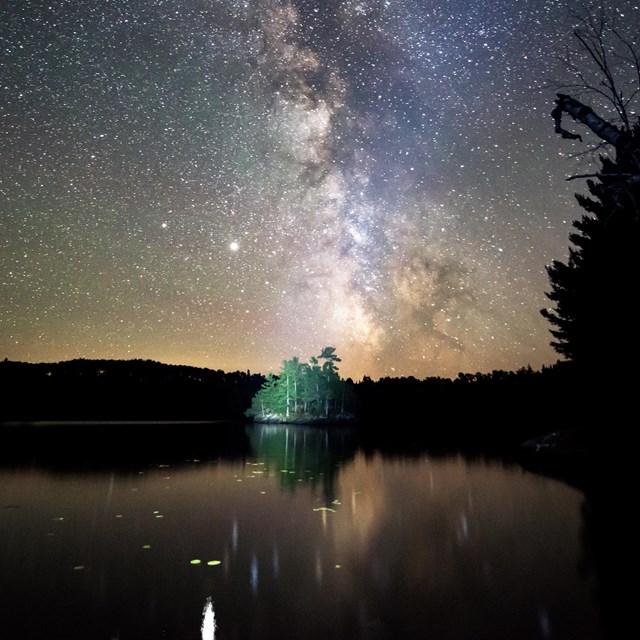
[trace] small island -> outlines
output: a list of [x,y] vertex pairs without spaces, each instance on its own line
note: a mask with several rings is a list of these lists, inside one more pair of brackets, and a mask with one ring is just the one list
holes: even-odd
[[325,347],[318,356],[311,357],[308,363],[302,361],[297,357],[284,361],[278,374],[269,374],[261,388],[252,400],[250,408],[245,412],[246,416],[260,423],[323,424],[350,423],[355,419],[353,414],[354,396],[351,383],[340,378],[337,365],[342,360],[336,355],[334,347]]

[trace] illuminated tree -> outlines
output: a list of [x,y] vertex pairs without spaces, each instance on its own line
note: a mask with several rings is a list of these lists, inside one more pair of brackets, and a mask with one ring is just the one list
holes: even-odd
[[335,402],[341,381],[338,374],[337,363],[342,360],[335,354],[335,347],[325,347],[317,358],[317,360],[324,360],[321,368],[322,376],[322,394],[324,409],[324,414],[327,418],[329,414],[330,403]]
[[349,405],[351,395],[346,382],[340,378],[337,365],[341,360],[335,353],[335,347],[325,347],[319,356],[311,358],[309,363],[301,363],[297,357],[284,361],[278,376],[269,374],[264,384],[252,400],[252,404],[246,415],[259,421],[264,420],[284,421],[320,418],[330,418],[340,413],[345,413],[345,406]]
[[278,384],[278,378],[269,372],[265,381],[258,392],[253,397],[250,409],[247,410],[245,415],[264,419],[275,413],[279,413],[285,408],[281,401],[281,393]]
[[285,390],[285,412],[287,419],[293,414],[298,414],[298,407],[299,395],[301,390],[300,386],[302,374],[301,368],[301,364],[298,357],[295,357],[290,360],[283,362],[280,378]]
[[303,384],[302,398],[303,404],[303,410],[305,415],[311,412],[314,412],[314,408],[319,405],[321,399],[320,392],[320,384],[321,368],[316,357],[312,357],[309,364],[305,363],[302,368]]

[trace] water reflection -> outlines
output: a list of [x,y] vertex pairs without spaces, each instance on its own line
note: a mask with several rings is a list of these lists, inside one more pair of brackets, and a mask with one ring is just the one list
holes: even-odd
[[201,636],[202,640],[215,640],[215,634],[216,628],[215,615],[213,607],[213,603],[210,596],[206,600],[204,609],[203,609],[201,629]]
[[635,573],[630,560],[637,555],[638,528],[631,495],[625,494],[636,482],[629,477],[632,466],[621,463],[616,469],[604,468],[597,480],[585,487],[585,500],[582,506],[583,523],[582,532],[583,553],[579,567],[581,575],[596,578],[594,589],[600,605],[602,620],[610,638],[624,638],[636,624],[636,614],[635,589],[630,589],[629,584],[635,580]]
[[58,471],[71,471],[80,470],[87,472],[107,469],[124,471],[150,464],[183,463],[188,460],[237,459],[248,453],[248,441],[244,430],[237,425],[223,422],[150,423],[140,422],[85,423],[36,423],[0,424],[0,465],[32,464]]
[[[350,433],[290,427],[257,427],[247,430],[248,449],[241,456],[177,464],[121,469],[116,473],[51,473],[35,466],[0,470],[0,505],[10,507],[0,510],[0,598],[10,615],[3,618],[7,638],[57,637],[190,638],[201,628],[202,638],[280,638],[436,638],[440,640],[605,638],[594,603],[595,576],[578,571],[585,561],[581,493],[564,485],[493,461],[423,455],[389,457],[359,451]],[[36,618],[28,613],[38,607],[42,615]]]
[[335,499],[335,479],[341,468],[356,453],[357,443],[354,430],[344,428],[324,428],[297,426],[264,425],[247,428],[248,438],[253,455],[261,461],[263,473],[276,473],[281,487],[293,492],[301,484],[308,484],[322,487],[326,504],[330,505]]
[[258,588],[258,564],[257,557],[255,554],[252,556],[250,574],[251,576],[250,581],[252,589],[253,594],[257,596]]

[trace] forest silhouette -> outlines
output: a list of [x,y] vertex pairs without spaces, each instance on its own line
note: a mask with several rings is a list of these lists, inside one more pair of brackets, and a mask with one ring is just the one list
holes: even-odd
[[[259,390],[278,378],[247,372],[225,372],[139,360],[124,361],[90,360],[32,364],[5,360],[0,363],[0,386],[4,390],[0,414],[0,422],[59,421],[211,421],[218,420],[246,422],[245,412],[259,403]],[[360,381],[332,379],[331,384],[340,384],[330,392],[331,411],[341,409],[342,394],[334,389],[344,389],[350,411],[358,421],[363,435],[375,439],[396,439],[414,442],[431,440],[455,445],[506,442],[511,445],[545,430],[545,399],[556,392],[568,397],[572,378],[566,366],[558,365],[540,371],[524,368],[516,372],[494,371],[490,373],[460,374],[454,379],[430,377],[420,380],[414,377],[386,378],[374,381],[367,377]],[[325,395],[317,405],[324,415]],[[388,433],[389,421],[398,426]],[[523,416],[523,407],[527,407],[527,416]]]

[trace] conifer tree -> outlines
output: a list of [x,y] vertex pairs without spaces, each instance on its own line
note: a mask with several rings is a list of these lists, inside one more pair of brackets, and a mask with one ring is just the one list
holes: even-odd
[[280,371],[277,376],[270,374],[252,401],[251,407],[246,411],[246,415],[260,421],[294,421],[312,418],[331,418],[339,414],[345,414],[352,403],[352,393],[346,382],[339,377],[337,365],[341,360],[336,354],[334,347],[325,347],[319,356],[310,358],[309,363],[301,363],[298,357],[283,361]]
[[636,364],[640,351],[635,308],[640,277],[640,261],[637,257],[640,244],[640,131],[635,106],[640,95],[640,54],[634,37],[625,35],[625,25],[617,22],[600,7],[579,18],[574,34],[578,47],[566,66],[575,74],[576,84],[568,85],[582,96],[589,96],[603,109],[609,109],[610,120],[600,117],[591,107],[568,95],[559,93],[552,114],[555,132],[564,138],[583,141],[581,135],[567,130],[562,121],[565,113],[599,137],[597,149],[606,148],[609,155],[601,155],[599,172],[569,178],[590,178],[587,183],[589,195],[576,195],[578,202],[586,213],[573,224],[575,230],[569,237],[571,243],[567,262],[555,261],[547,268],[551,289],[547,294],[555,306],[540,311],[552,324],[553,348],[587,374],[615,375]]
[[337,363],[342,360],[335,354],[335,347],[325,347],[317,358],[317,360],[324,360],[321,369],[322,374],[323,402],[324,414],[326,418],[329,414],[330,406],[336,399],[338,388],[341,382],[338,373]]
[[[637,256],[640,246],[640,182],[629,184],[629,169],[624,153],[613,160],[602,156],[598,180],[588,180],[588,188],[591,196],[577,195],[578,203],[588,213],[572,224],[576,231],[570,235],[571,246],[567,263],[555,260],[547,269],[552,290],[546,293],[556,306],[551,310],[543,309],[542,313],[553,325],[551,332],[555,339],[551,345],[567,359],[588,370],[619,370],[629,362],[634,366],[638,354],[637,299],[640,282],[640,261]],[[637,125],[630,138],[630,143],[640,149],[640,129]]]

